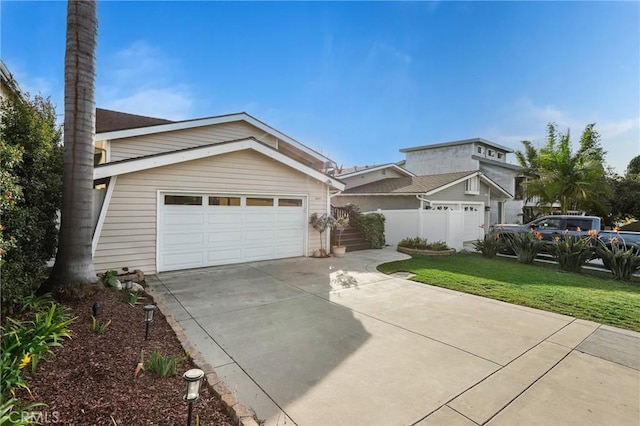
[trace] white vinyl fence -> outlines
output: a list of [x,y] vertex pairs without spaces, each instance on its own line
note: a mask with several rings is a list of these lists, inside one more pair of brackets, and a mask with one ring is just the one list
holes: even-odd
[[385,226],[385,232],[386,244],[395,245],[403,239],[408,237],[412,238],[418,236],[426,239],[430,242],[445,241],[449,247],[461,250],[465,241],[472,241],[483,236],[484,232],[481,226],[483,222],[483,211],[443,210],[379,210],[374,213],[382,213],[386,217]]

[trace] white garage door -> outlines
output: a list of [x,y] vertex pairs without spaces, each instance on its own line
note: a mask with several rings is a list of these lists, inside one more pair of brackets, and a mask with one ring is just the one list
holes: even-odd
[[301,256],[305,254],[304,246],[306,223],[305,197],[269,195],[184,194],[161,193],[158,227],[158,271],[165,271]]

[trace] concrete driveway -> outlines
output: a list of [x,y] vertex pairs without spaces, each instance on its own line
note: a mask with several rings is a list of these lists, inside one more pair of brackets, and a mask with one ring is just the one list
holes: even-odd
[[406,257],[390,249],[349,253],[342,259],[299,258],[158,274],[147,282],[185,331],[188,338],[243,403],[253,408],[265,424],[330,425],[567,425],[640,425],[640,334],[564,316],[420,284],[376,272],[375,265]]

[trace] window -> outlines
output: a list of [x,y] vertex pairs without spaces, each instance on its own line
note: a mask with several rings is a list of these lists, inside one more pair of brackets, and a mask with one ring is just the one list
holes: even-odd
[[240,201],[241,201],[240,197],[218,197],[210,196],[209,199],[209,205],[212,206],[240,206]]
[[558,218],[548,218],[543,220],[542,220],[535,224],[535,229],[542,230],[548,230],[552,229],[556,230],[561,228],[561,220]]
[[479,154],[483,154],[484,150],[482,146],[478,146],[477,149],[477,153]]
[[526,177],[516,177],[514,182],[515,188],[515,192],[514,199],[517,200],[522,200],[526,197],[525,188]]
[[495,156],[495,152],[493,150],[489,149],[488,152],[488,156],[493,157]]
[[202,196],[185,196],[169,195],[165,195],[164,200],[164,205],[202,205]]
[[246,206],[273,206],[274,202],[273,198],[253,198],[247,197],[246,202]]
[[498,152],[497,155],[498,159],[502,159],[504,154],[502,152]]
[[278,200],[278,206],[281,207],[301,207],[302,205],[302,199],[284,199],[282,198]]
[[590,219],[578,218],[568,218],[566,221],[566,229],[570,231],[589,231],[593,224]]
[[470,178],[465,181],[465,194],[470,194],[475,195],[479,194],[479,176],[475,176]]

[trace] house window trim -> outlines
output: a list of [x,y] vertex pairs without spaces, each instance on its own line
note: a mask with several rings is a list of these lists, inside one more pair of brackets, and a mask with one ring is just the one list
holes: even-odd
[[479,176],[473,176],[465,180],[465,195],[479,195],[480,191],[480,180]]

